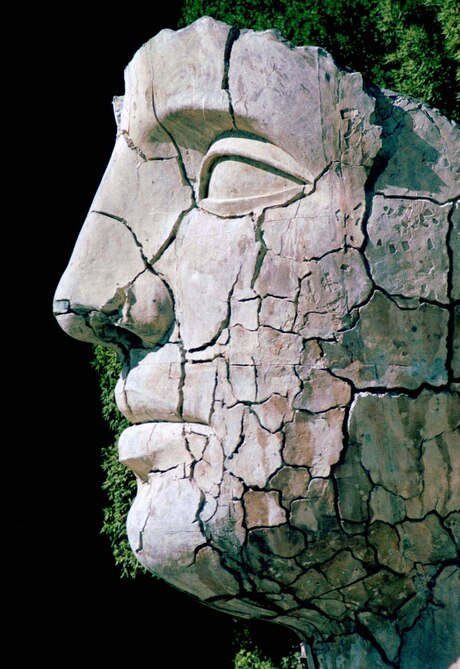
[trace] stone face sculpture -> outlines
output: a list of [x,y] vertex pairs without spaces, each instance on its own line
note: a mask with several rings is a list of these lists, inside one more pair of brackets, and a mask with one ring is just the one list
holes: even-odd
[[128,519],[129,540],[141,563],[165,581],[231,615],[262,618],[292,628],[304,640],[309,667],[387,667],[447,669],[460,655],[458,627],[459,575],[460,334],[459,133],[457,126],[426,105],[384,90],[365,87],[359,73],[340,70],[321,48],[293,48],[274,32],[237,31],[207,17],[182,30],[161,32],[138,51],[126,71],[126,95],[115,100],[118,134],[114,152],[55,297],[55,312],[62,329],[75,338],[115,347],[126,362],[115,393],[120,410],[132,423],[119,440],[120,459],[137,474],[139,488]]

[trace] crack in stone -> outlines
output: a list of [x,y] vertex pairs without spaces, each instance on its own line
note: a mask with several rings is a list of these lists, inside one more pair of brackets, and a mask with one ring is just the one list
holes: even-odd
[[231,54],[234,44],[238,39],[241,31],[233,27],[231,27],[228,34],[224,52],[224,72],[221,87],[226,93],[228,97],[229,111],[231,117],[233,128],[237,130],[233,105],[229,83],[229,74]]
[[155,254],[150,261],[150,265],[153,266],[163,255],[171,245],[176,239],[177,233],[182,222],[186,215],[190,213],[194,208],[195,210],[195,205],[192,205],[191,207],[181,212],[178,217],[166,240],[163,243]]
[[118,216],[108,212],[97,210],[92,210],[92,212],[100,215],[105,216],[120,223],[124,225],[131,234],[136,245],[139,249],[142,259],[146,267],[154,271],[150,264],[144,253],[143,247],[136,234],[132,228],[124,218]]
[[202,549],[209,548],[209,546],[207,542],[200,544],[195,547],[194,552],[193,559],[189,566],[194,566],[196,563],[197,558],[198,554]]
[[419,397],[423,391],[428,391],[439,394],[440,393],[449,392],[449,383],[441,384],[437,386],[424,382],[420,384],[417,388],[408,388],[404,386],[393,386],[389,387],[383,386],[377,386],[357,388],[348,377],[343,377],[336,371],[328,370],[332,375],[339,379],[347,382],[351,385],[353,390],[356,395],[365,394],[380,396],[388,395],[390,397],[405,395],[412,399],[415,399]]
[[255,237],[256,242],[260,243],[260,246],[254,269],[253,275],[251,281],[251,288],[254,289],[254,286],[260,274],[263,262],[268,250],[264,239],[262,227],[264,222],[265,216],[263,211],[257,218],[256,222]]
[[217,332],[212,339],[205,343],[197,347],[191,348],[187,350],[189,354],[198,352],[203,351],[210,347],[215,345],[218,341],[223,332],[229,327],[230,320],[231,314],[231,300],[233,296],[235,288],[238,282],[241,271],[241,267],[238,272],[235,280],[230,289],[227,300],[227,314],[221,322],[217,327]]
[[182,420],[185,420],[183,415],[184,397],[184,388],[186,380],[186,373],[185,369],[186,361],[186,355],[184,347],[182,341],[179,340],[178,342],[181,358],[180,364],[181,374],[178,386],[178,402],[176,411],[179,416],[181,416]]
[[129,149],[135,152],[144,162],[148,162],[148,158],[146,156],[139,147],[137,147],[132,139],[126,130],[121,130],[118,134],[119,137],[123,137]]
[[[143,550],[143,536],[150,516],[152,509],[152,499],[150,499],[148,512],[146,514],[145,519],[141,528],[139,531],[138,542],[138,546],[135,550],[135,552],[138,556]],[[142,485],[148,485],[146,482]]]
[[[423,297],[408,297],[398,293],[391,293],[386,289],[377,283],[371,278],[371,280],[374,285],[374,289],[372,292],[372,296],[377,291],[381,292],[384,295],[402,311],[415,311],[425,304],[446,310],[450,310],[450,305],[445,303],[440,302],[434,299],[430,299]],[[359,305],[360,308],[365,305]]]
[[388,200],[394,199],[399,201],[399,199],[413,201],[426,201],[439,206],[443,206],[455,202],[460,196],[460,194],[448,199],[440,201],[428,196],[411,196],[406,194],[400,195],[394,195],[386,193],[383,191],[376,190],[374,194],[381,196]]
[[452,243],[454,238],[454,224],[453,217],[456,205],[454,204],[448,214],[447,221],[448,219],[447,246],[447,250],[449,261],[449,265],[447,277],[448,295],[450,302],[447,341],[447,353],[446,366],[448,377],[448,383],[454,382],[454,371],[453,367],[454,353],[454,335],[455,315],[454,308],[457,304],[454,299],[453,270],[454,272],[454,256]]
[[427,598],[424,603],[420,608],[412,624],[408,627],[404,629],[402,636],[402,646],[404,643],[404,639],[410,631],[414,629],[422,618],[423,614],[427,611],[429,607],[437,607],[433,600],[433,591],[437,580],[442,571],[445,569],[445,565],[442,565],[439,569],[436,574],[432,576],[428,583],[426,588],[429,593]]
[[357,625],[357,629],[363,637],[368,640],[371,644],[377,651],[381,657],[384,662],[390,667],[394,669],[398,669],[400,665],[399,660],[399,652],[398,655],[398,661],[394,662],[390,661],[385,650],[372,633],[365,625],[358,620]]
[[[217,364],[215,368],[214,383],[212,393],[212,397],[208,418],[208,424],[211,425],[213,415],[215,411],[216,397],[218,386],[218,367]],[[221,485],[222,484],[219,484],[219,490]]]
[[153,112],[155,119],[159,126],[165,133],[176,150],[178,167],[182,177],[184,185],[186,185],[190,188],[191,196],[195,208],[197,205],[193,184],[188,176],[181,152],[177,143],[173,136],[160,121],[158,117],[155,105],[155,99],[153,87],[153,82],[152,84],[151,95]]

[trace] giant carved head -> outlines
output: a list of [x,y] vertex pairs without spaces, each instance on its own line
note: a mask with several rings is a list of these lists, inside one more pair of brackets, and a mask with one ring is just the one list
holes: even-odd
[[434,597],[453,590],[459,501],[459,338],[460,258],[458,223],[458,129],[437,112],[420,103],[375,88],[367,89],[358,73],[340,70],[322,48],[293,48],[273,32],[239,32],[206,17],[181,31],[163,30],[138,51],[126,70],[126,94],[114,101],[118,132],[114,152],[55,297],[55,311],[61,327],[72,337],[117,348],[125,363],[116,391],[117,406],[132,424],[119,439],[120,459],[137,474],[138,492],[127,521],[130,544],[143,565],[167,582],[232,615],[264,618],[290,627],[315,643],[351,639],[364,629],[366,639],[376,637],[381,620],[394,623],[391,636],[366,651],[376,664],[397,661],[401,640]]

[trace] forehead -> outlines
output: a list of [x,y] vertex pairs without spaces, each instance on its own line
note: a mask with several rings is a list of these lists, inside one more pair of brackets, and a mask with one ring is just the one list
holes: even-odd
[[[338,157],[340,148],[341,110],[348,108],[350,95],[362,99],[353,101],[365,116],[372,110],[370,100],[362,94],[360,75],[348,75],[346,92],[331,57],[319,48],[293,48],[271,31],[259,33],[247,30],[239,34],[227,25],[209,18],[204,18],[180,31],[163,30],[138,51],[126,70],[126,92],[120,127],[149,158],[175,154],[170,135],[178,146],[205,152],[212,141],[223,133],[236,130],[257,135],[282,148],[299,161],[318,173]],[[360,78],[354,87],[353,76]]]

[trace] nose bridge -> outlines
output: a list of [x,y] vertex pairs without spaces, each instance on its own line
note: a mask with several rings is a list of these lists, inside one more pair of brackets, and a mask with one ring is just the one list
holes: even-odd
[[[136,166],[132,159],[134,152],[125,150],[126,144],[123,139],[117,141],[114,152],[77,241],[68,265],[58,285],[54,300],[54,312],[59,324],[67,334],[80,340],[105,344],[122,343],[128,338],[133,343],[132,333],[141,339],[141,344],[151,345],[159,341],[172,322],[172,303],[168,291],[160,278],[147,266],[140,247],[128,221],[133,201],[133,183],[136,179]],[[136,321],[140,326],[136,332]]]
[[69,262],[56,291],[55,300],[58,304],[58,311],[67,304],[67,309],[77,313],[93,311],[108,312],[116,306],[118,290],[128,285],[146,268],[139,250],[130,231],[122,221],[102,213],[91,211],[88,216],[82,229]]

